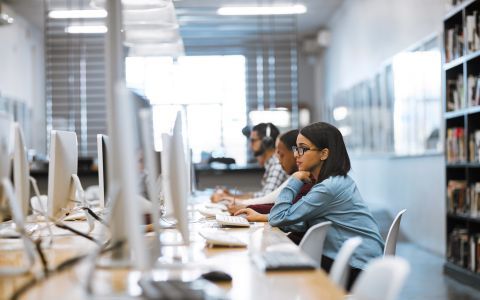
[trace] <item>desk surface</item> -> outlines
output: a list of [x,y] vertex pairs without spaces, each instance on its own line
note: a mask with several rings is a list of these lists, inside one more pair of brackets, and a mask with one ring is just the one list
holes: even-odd
[[[264,272],[258,269],[250,260],[250,254],[255,251],[261,251],[279,245],[293,247],[293,243],[279,230],[263,223],[257,223],[249,229],[226,229],[232,234],[248,243],[248,248],[209,248],[198,234],[198,230],[221,230],[217,228],[211,228],[209,221],[198,220],[190,225],[191,246],[168,246],[168,244],[179,239],[177,230],[165,230],[162,239],[164,245],[162,249],[163,259],[171,262],[176,257],[177,264],[158,263],[151,274],[157,279],[180,278],[185,280],[194,279],[204,272],[212,270],[221,270],[229,273],[233,279],[231,283],[219,285],[231,299],[343,299],[343,293],[333,285],[322,270],[306,271]],[[19,299],[67,299],[85,299],[87,296],[82,286],[87,275],[88,262],[82,262],[72,269],[63,272],[37,285]],[[118,270],[97,270],[94,275],[94,289],[97,295],[129,292],[128,293],[136,296],[140,292],[136,284],[141,272],[124,269]],[[45,251],[51,266],[55,266],[69,258],[91,252],[96,246],[91,242],[76,236],[54,237],[53,246]],[[19,240],[11,239],[0,239],[0,267],[20,265],[22,260],[20,250],[21,244]],[[31,277],[29,276],[19,276],[15,277],[0,277],[0,299],[7,299]],[[178,261],[183,261],[182,268],[178,267]],[[153,236],[148,234],[148,239]]]

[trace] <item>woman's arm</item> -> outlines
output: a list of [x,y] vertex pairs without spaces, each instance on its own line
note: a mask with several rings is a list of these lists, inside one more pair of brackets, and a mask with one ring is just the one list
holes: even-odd
[[306,195],[293,205],[292,201],[299,192],[304,183],[300,180],[292,176],[287,185],[280,194],[274,206],[271,210],[269,216],[269,223],[273,226],[286,226],[307,221],[313,217],[324,213],[329,202],[331,202],[332,196],[325,184],[321,183],[314,186],[307,195]]
[[288,183],[288,179],[281,184],[278,188],[264,196],[261,197],[248,199],[239,201],[242,205],[248,206],[250,205],[267,204],[274,203],[282,190],[287,184]]

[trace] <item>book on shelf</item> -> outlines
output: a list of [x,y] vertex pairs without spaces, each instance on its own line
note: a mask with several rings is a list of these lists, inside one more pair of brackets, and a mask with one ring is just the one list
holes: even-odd
[[480,161],[480,129],[479,131],[478,129],[469,134],[469,162],[475,163],[479,163]]
[[466,16],[466,30],[465,28],[467,40],[467,48],[470,52],[474,52],[480,50],[480,45],[479,22],[479,12],[475,10],[471,14]]
[[447,184],[447,212],[452,214],[474,218],[480,218],[480,182],[474,182],[467,186],[467,182],[464,180],[449,180]]
[[454,228],[448,237],[447,248],[447,257],[448,261],[467,269],[471,271],[476,273],[480,273],[480,233],[469,234],[468,230],[464,228]]
[[447,101],[447,111],[453,111],[458,110],[465,107],[465,99],[463,91],[464,91],[463,78],[462,74],[458,74],[457,79],[447,79],[446,81],[447,95],[446,93]]
[[463,214],[465,211],[465,205],[467,193],[466,186],[466,180],[449,180],[447,184],[447,212],[454,214]]
[[466,143],[464,136],[464,127],[452,127],[447,129],[447,138],[446,143],[447,149],[447,162],[451,163],[460,162],[466,162],[466,147],[465,143]]
[[454,27],[447,30],[445,36],[445,47],[446,61],[448,62],[460,57],[463,55],[464,43],[464,35],[463,30],[460,24],[455,24]]

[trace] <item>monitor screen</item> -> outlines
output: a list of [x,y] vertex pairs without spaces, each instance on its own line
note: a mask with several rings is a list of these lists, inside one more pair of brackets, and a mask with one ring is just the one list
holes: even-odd
[[108,163],[107,159],[108,155],[108,136],[100,134],[98,134],[97,137],[98,167],[99,186],[100,192],[100,206],[103,207],[107,204],[108,199],[107,194],[108,196],[108,168],[107,163]]

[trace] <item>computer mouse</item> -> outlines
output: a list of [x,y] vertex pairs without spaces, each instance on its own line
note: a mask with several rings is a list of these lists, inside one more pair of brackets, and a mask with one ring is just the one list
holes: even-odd
[[228,281],[229,283],[232,279],[232,278],[228,273],[221,271],[211,271],[201,275],[201,277],[207,280],[214,282]]

